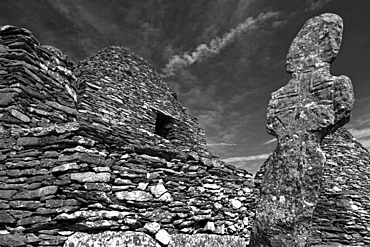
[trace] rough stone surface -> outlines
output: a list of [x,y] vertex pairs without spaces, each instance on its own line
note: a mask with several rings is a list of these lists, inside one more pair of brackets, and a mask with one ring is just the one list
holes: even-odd
[[132,232],[128,231],[124,232],[105,231],[97,234],[91,234],[79,232],[74,234],[68,238],[68,240],[64,243],[64,247],[88,247],[92,246],[97,247],[118,246],[142,247],[161,247],[158,243],[145,233],[136,232]]
[[320,143],[323,137],[348,122],[354,99],[350,78],[343,76],[338,77],[330,75],[330,65],[338,53],[341,41],[343,25],[341,18],[334,14],[323,14],[307,21],[292,43],[287,57],[286,70],[291,74],[291,78],[287,85],[273,93],[268,107],[267,120],[267,131],[278,139],[278,146],[271,158],[270,166],[266,167],[266,171],[260,187],[260,200],[256,209],[256,215],[251,242],[251,246],[306,246],[310,233],[313,212],[319,198],[325,160],[325,153],[321,150]]
[[[171,239],[169,246],[246,246],[254,220],[257,192],[252,183],[252,175],[246,171],[224,163],[206,150],[203,130],[194,118],[188,115],[172,92],[148,63],[126,48],[110,47],[83,61],[77,66],[58,49],[40,44],[29,31],[11,26],[0,27],[0,246],[63,246],[68,238],[77,239],[75,233],[84,231],[97,234],[97,244],[103,236],[108,241],[114,235],[129,246],[145,242],[159,246],[155,236],[160,230],[167,231]],[[308,241],[310,246],[370,246],[370,194],[369,180],[370,155],[346,130],[340,129],[325,137],[321,145],[326,157],[320,195],[313,216],[312,232]],[[259,178],[272,166],[277,153],[273,153],[259,172]],[[131,200],[136,198],[147,198],[144,200]],[[291,61],[300,56],[291,56]]]
[[160,243],[164,245],[168,245],[171,239],[171,237],[169,233],[165,230],[164,229],[160,229],[155,235],[155,239]]
[[[213,233],[239,236],[247,240],[249,236],[257,190],[253,189],[252,175],[246,171],[226,164],[207,150],[203,131],[196,119],[187,114],[173,93],[149,64],[130,50],[122,47],[108,47],[76,65],[58,49],[40,44],[28,30],[10,26],[0,27],[0,223],[1,245],[62,246],[68,237],[76,232],[91,232],[103,234],[107,231],[123,232],[127,231],[148,232],[151,236],[147,243],[168,243],[170,236],[179,233],[192,234],[210,232],[207,222],[214,223]],[[239,209],[233,207],[229,200],[245,201]],[[155,239],[157,232],[169,234],[159,238]],[[246,216],[250,221],[243,221]]]
[[0,246],[8,247],[19,246],[24,246],[26,245],[25,240],[26,242],[26,237],[19,234],[0,234]]
[[357,141],[353,137],[346,129],[342,128],[323,139],[322,148],[326,157],[323,176],[323,182],[319,199],[313,215],[312,231],[309,243],[312,246],[318,245],[331,246],[370,246],[370,153]]
[[168,246],[171,247],[227,247],[243,247],[247,246],[247,242],[242,238],[234,236],[222,236],[211,234],[197,234],[193,235],[181,234],[173,235],[171,241]]
[[[321,147],[325,155],[326,159],[323,172],[323,183],[320,192],[320,196],[314,211],[311,235],[308,242],[308,246],[365,246],[370,245],[370,228],[367,227],[370,223],[369,207],[370,203],[370,152],[357,141],[353,137],[346,128],[340,128],[333,133],[327,135],[321,143]],[[255,177],[256,186],[259,187],[266,169],[271,165],[275,153],[272,154],[257,173]]]
[[155,234],[159,231],[161,227],[159,223],[155,222],[149,222],[144,225],[144,230],[149,233],[151,234]]

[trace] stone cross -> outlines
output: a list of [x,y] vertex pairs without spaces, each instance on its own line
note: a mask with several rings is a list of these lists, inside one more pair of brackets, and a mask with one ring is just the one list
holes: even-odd
[[256,211],[256,216],[250,246],[306,246],[310,231],[312,215],[319,196],[325,155],[320,147],[320,143],[324,136],[342,126],[349,121],[350,115],[354,100],[351,80],[345,76],[331,76],[330,71],[330,65],[334,60],[340,48],[343,26],[342,20],[338,15],[326,13],[309,19],[291,44],[287,58],[286,71],[292,75],[287,85],[272,93],[268,108],[266,125],[268,133],[276,137],[279,142],[273,160],[267,169],[261,184],[260,193],[260,199]]

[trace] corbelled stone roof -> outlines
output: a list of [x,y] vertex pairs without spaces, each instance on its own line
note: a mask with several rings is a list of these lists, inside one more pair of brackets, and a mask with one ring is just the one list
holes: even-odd
[[196,246],[200,243],[223,246],[243,246],[248,243],[256,194],[253,187],[251,174],[244,170],[227,165],[206,150],[203,130],[194,118],[188,115],[171,91],[149,64],[128,49],[119,47],[109,47],[81,62],[76,66],[56,48],[41,45],[29,31],[11,26],[0,27],[0,242],[0,246],[64,246],[78,246],[93,242],[104,245],[112,241],[129,244],[152,246],[182,246],[185,240]]
[[[250,172],[225,164],[206,150],[203,130],[194,118],[188,115],[173,93],[148,63],[128,49],[120,47],[108,47],[76,65],[57,48],[40,44],[28,30],[11,26],[0,27],[0,246],[84,246],[89,243],[104,245],[118,243],[134,246],[166,246],[243,247],[248,244],[255,215],[258,192],[264,172],[275,163],[278,152],[273,152],[255,177],[255,189]],[[325,128],[318,131],[326,137],[318,143],[323,153],[322,182],[313,212],[312,229],[307,240],[307,246],[370,246],[370,153],[343,128],[335,129],[341,124]],[[299,68],[300,52],[316,52],[311,46],[303,47],[299,41],[289,54],[287,72],[295,74]],[[317,60],[306,60],[308,67],[316,63],[325,70],[338,50],[334,49],[332,53]],[[340,122],[340,116],[347,118],[347,112],[339,109],[335,118],[329,118],[329,125]],[[335,48],[338,41],[330,39],[332,32],[324,41]],[[329,94],[316,94],[323,99]],[[306,38],[313,34],[305,33]]]
[[[75,73],[78,78],[77,86],[80,97],[78,103],[79,121],[87,124],[96,125],[101,133],[103,139],[111,145],[119,140],[119,145],[123,145],[122,141],[136,145],[147,145],[150,138],[152,145],[168,146],[179,151],[186,149],[199,151],[205,148],[204,130],[200,128],[196,119],[188,115],[178,101],[174,92],[170,90],[160,77],[148,63],[127,48],[117,47],[108,47],[89,58],[79,63]],[[98,118],[100,122],[95,121]]]

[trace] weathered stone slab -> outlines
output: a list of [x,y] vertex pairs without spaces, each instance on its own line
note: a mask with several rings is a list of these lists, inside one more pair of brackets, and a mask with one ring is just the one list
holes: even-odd
[[134,201],[141,201],[139,202],[149,201],[153,199],[153,197],[150,193],[137,190],[139,191],[133,191],[127,192],[129,191],[116,192],[116,197],[121,200]]
[[10,246],[8,247],[17,246],[25,246],[26,238],[25,236],[18,234],[0,234],[0,246]]
[[71,178],[72,180],[76,180],[80,182],[108,182],[110,179],[110,173],[101,173],[87,172],[84,172],[80,173],[73,173],[71,174]]
[[45,186],[47,187],[43,187],[36,190],[31,190],[20,192],[14,195],[13,198],[14,199],[33,199],[40,198],[47,195],[55,194],[58,189],[58,187],[56,186]]
[[167,247],[227,247],[243,247],[247,246],[247,241],[241,237],[233,236],[223,236],[211,234],[197,234],[193,235],[183,234],[175,234],[171,236],[171,241]]
[[5,212],[4,211],[0,211],[0,223],[14,223],[15,221],[15,219],[11,216]]
[[64,247],[90,247],[88,246],[95,247],[118,246],[143,247],[160,247],[160,245],[152,238],[148,235],[144,233],[140,232],[123,232],[106,231],[96,234],[90,234],[86,233],[78,232],[69,237],[65,243],[64,242]]
[[0,199],[10,199],[17,191],[18,190],[0,190]]
[[278,140],[278,146],[266,170],[260,189],[261,196],[256,211],[256,217],[251,242],[251,246],[306,246],[306,242],[310,232],[313,211],[316,206],[322,181],[322,175],[325,157],[320,145],[321,140],[329,133],[342,126],[349,121],[351,110],[354,102],[352,85],[350,79],[345,76],[330,76],[330,65],[334,60],[340,48],[343,26],[342,19],[334,14],[323,14],[307,21],[292,43],[287,57],[286,70],[291,74],[291,78],[287,85],[273,93],[269,102],[266,125],[269,134],[274,135]]

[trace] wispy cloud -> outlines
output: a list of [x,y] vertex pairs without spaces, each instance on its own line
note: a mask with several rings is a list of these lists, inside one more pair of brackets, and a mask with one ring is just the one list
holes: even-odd
[[313,11],[319,9],[323,7],[330,2],[334,1],[335,0],[307,0],[308,7],[305,8],[306,13],[308,11]]
[[265,154],[256,155],[250,156],[234,157],[223,159],[222,160],[227,163],[246,170],[254,174],[255,174],[270,154],[265,153]]
[[362,139],[368,137],[370,138],[370,127],[366,128],[360,129],[353,129],[355,128],[348,129],[356,139]]
[[239,162],[250,161],[259,160],[263,160],[267,159],[270,154],[265,153],[265,154],[256,155],[250,156],[234,157],[223,159],[224,162],[229,163]]
[[209,146],[234,146],[238,144],[233,143],[210,143],[206,145]]
[[368,148],[366,149],[370,150],[370,138],[368,139],[362,139],[361,142],[362,146],[363,144],[363,147]]
[[366,128],[358,129],[352,128],[348,129],[352,134],[365,148],[370,149],[370,127],[364,127]]
[[259,14],[255,19],[251,17],[247,18],[244,22],[240,23],[237,27],[232,29],[221,37],[213,38],[209,44],[201,44],[190,54],[187,52],[180,56],[176,55],[171,58],[163,70],[162,70],[164,74],[161,76],[167,77],[173,75],[178,70],[188,67],[196,62],[200,62],[208,58],[215,56],[242,34],[250,30],[257,30],[261,24],[269,20],[273,20],[279,16],[279,12],[277,11],[275,12],[268,12]]
[[275,142],[278,140],[275,138],[273,138],[263,143],[263,145],[267,145],[271,143]]

